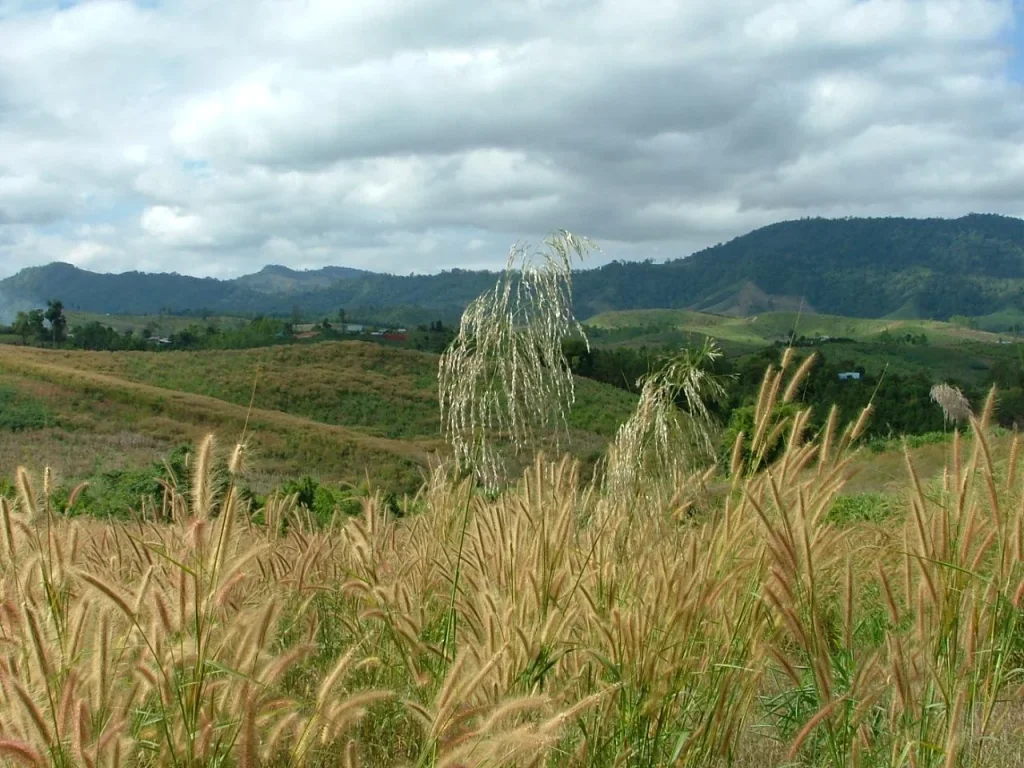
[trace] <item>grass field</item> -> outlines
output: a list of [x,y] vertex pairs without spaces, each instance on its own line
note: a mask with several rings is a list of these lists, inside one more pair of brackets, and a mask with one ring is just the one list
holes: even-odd
[[[57,426],[5,433],[0,458],[7,457],[10,465],[31,458],[53,464],[71,479],[84,479],[99,469],[149,462],[178,443],[195,440],[211,429],[225,440],[234,440],[244,427],[255,383],[254,410],[248,424],[255,454],[248,481],[260,491],[298,474],[309,474],[331,482],[358,482],[368,475],[381,484],[408,491],[418,487],[431,455],[440,449],[436,377],[437,356],[361,342],[343,342],[240,351],[143,353],[56,351],[0,345],[0,381],[45,405]],[[578,403],[571,419],[571,449],[582,458],[597,454],[631,410],[633,397],[614,388],[583,380],[578,382]]]
[[[644,310],[601,314],[589,319],[585,325],[595,330],[594,342],[613,346],[682,345],[710,337],[718,341],[727,356],[738,357],[756,352],[768,345],[787,340],[791,331],[812,340],[825,336],[852,341],[821,344],[814,348],[833,361],[848,360],[864,367],[869,374],[878,374],[885,368],[891,373],[924,373],[937,380],[955,380],[970,384],[982,384],[993,364],[1000,360],[1024,364],[1024,345],[1008,334],[996,334],[933,321],[869,319],[789,312],[775,312],[747,318],[718,315],[682,310]],[[898,340],[908,334],[925,336],[928,342],[910,344]],[[886,330],[894,339],[886,341],[882,335]]]
[[[1024,501],[1019,444],[992,438],[984,413],[967,438],[924,447],[941,469],[931,478],[897,454],[855,455],[848,436],[828,433],[793,441],[768,472],[735,460],[730,477],[678,478],[670,494],[616,495],[584,481],[571,463],[536,462],[506,491],[491,497],[440,471],[394,516],[380,498],[367,498],[362,514],[319,525],[283,498],[252,510],[232,489],[247,469],[232,458],[232,439],[196,451],[189,494],[170,492],[159,516],[130,523],[64,515],[72,500],[49,498],[44,477],[21,472],[0,493],[0,595],[17,594],[0,609],[1,759],[31,765],[266,766],[620,766],[981,767],[1019,765],[1024,754],[1024,620]],[[62,399],[90,431],[124,421],[121,406],[184,424],[210,426],[240,418],[245,406],[114,376],[119,364],[87,356],[0,350],[1,387],[18,386],[26,400],[4,395],[26,422],[40,418],[32,401],[59,410]],[[259,432],[349,429],[261,408],[253,416]],[[864,460],[888,475],[886,493],[851,487]],[[211,377],[232,380],[239,363],[221,369],[210,364]],[[362,449],[388,449],[386,439],[363,437]],[[229,458],[227,475],[212,475],[217,456]]]
[[584,321],[586,326],[609,331],[642,331],[674,330],[708,335],[725,342],[758,347],[787,339],[790,332],[810,338],[823,336],[844,337],[859,341],[872,341],[886,329],[895,335],[924,333],[932,344],[946,346],[972,341],[991,343],[1012,337],[936,321],[869,319],[820,314],[789,312],[771,312],[749,317],[737,317],[682,310],[635,310],[599,314]]

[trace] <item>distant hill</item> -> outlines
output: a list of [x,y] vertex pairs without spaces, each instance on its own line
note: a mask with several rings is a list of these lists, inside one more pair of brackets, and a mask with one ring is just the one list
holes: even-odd
[[[578,272],[575,279],[576,311],[581,316],[626,309],[685,308],[735,315],[803,309],[857,317],[891,317],[945,320],[955,315],[1015,318],[1024,304],[1024,219],[974,213],[957,219],[864,218],[795,220],[771,225],[684,258],[663,262],[619,262]],[[273,265],[254,275],[227,281],[132,272],[119,275],[96,275],[62,263],[25,270],[0,283],[0,293],[40,301],[57,296],[74,309],[115,314],[206,309],[221,313],[287,313],[296,305],[313,314],[333,314],[339,309],[414,307],[441,316],[457,315],[466,304],[494,283],[494,273],[454,270],[432,275],[400,276],[363,272],[343,267],[301,272]]]
[[312,291],[328,288],[339,280],[355,279],[371,276],[371,272],[354,268],[330,266],[315,270],[297,271],[281,265],[268,265],[259,272],[251,275],[244,276],[233,281],[238,286],[269,294],[282,293],[296,293]]

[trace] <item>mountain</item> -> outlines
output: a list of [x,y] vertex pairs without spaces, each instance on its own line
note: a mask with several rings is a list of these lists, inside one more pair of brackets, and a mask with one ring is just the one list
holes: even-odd
[[[956,219],[862,218],[829,219],[813,218],[776,223],[683,258],[665,262],[616,262],[594,269],[580,270],[574,278],[577,314],[581,317],[621,309],[688,308],[738,315],[797,308],[860,317],[914,317],[944,320],[954,315],[1012,314],[1024,306],[1024,219],[987,214],[973,214]],[[442,317],[457,316],[470,300],[494,285],[495,273],[454,270],[432,275],[398,276],[334,267],[304,273],[273,265],[254,275],[227,281],[133,272],[116,275],[96,275],[63,263],[24,270],[0,283],[0,294],[40,301],[59,296],[69,308],[116,314],[207,309],[222,313],[289,313],[295,305],[313,315],[372,308],[394,312],[403,307]]]
[[328,288],[339,280],[354,279],[370,276],[371,272],[354,268],[330,266],[315,270],[297,271],[281,265],[268,265],[259,272],[251,275],[244,276],[233,281],[236,285],[263,293],[273,294],[278,293],[298,293]]
[[9,297],[42,304],[51,299],[59,299],[69,308],[85,311],[118,314],[143,314],[159,312],[163,308],[177,310],[218,306],[241,290],[248,295],[241,301],[257,299],[258,294],[242,289],[227,281],[165,273],[155,274],[134,271],[117,274],[100,274],[87,271],[66,263],[54,263],[44,266],[27,268],[0,282],[0,290]]

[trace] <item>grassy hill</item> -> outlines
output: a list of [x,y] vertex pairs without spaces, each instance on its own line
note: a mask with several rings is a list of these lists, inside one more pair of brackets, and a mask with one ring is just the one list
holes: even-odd
[[[829,341],[818,346],[828,358],[852,360],[874,374],[889,366],[889,371],[913,372],[924,371],[934,378],[980,383],[996,361],[1017,362],[1024,353],[1024,346],[1011,334],[998,334],[938,321],[899,319],[868,319],[802,312],[772,312],[749,317],[737,317],[683,310],[636,310],[599,314],[584,321],[595,342],[612,346],[656,346],[685,344],[704,337],[716,338],[726,355],[734,357],[755,353],[768,345],[787,341],[790,333],[805,337],[809,343],[827,336]],[[906,342],[908,333],[914,342]]]
[[1001,339],[1010,339],[1010,335],[962,327],[953,323],[915,319],[874,319],[808,312],[788,311],[771,312],[742,317],[686,310],[635,310],[603,313],[583,321],[586,326],[604,330],[621,331],[625,329],[672,329],[704,333],[725,341],[763,345],[786,339],[791,331],[809,337],[844,337],[859,341],[872,340],[885,331],[896,335],[925,333],[934,343],[949,344],[970,341],[996,343]]
[[[686,257],[662,263],[617,262],[577,272],[574,297],[579,316],[624,309],[683,308],[746,315],[804,307],[858,317],[892,316],[946,320],[955,315],[986,317],[987,328],[1000,331],[1020,322],[1020,307],[1024,306],[1024,219],[991,215],[972,215],[954,219],[807,219],[773,224]],[[410,315],[455,319],[467,303],[494,284],[493,273],[457,270],[431,275],[400,276],[329,269],[305,273],[274,266],[255,275],[224,281],[132,272],[119,275],[97,275],[63,263],[27,269],[0,283],[0,292],[21,302],[60,298],[68,308],[101,313],[154,313],[166,306],[176,311],[203,309],[222,314],[289,314],[296,305],[312,315],[333,315],[343,306],[347,311],[401,307]]]
[[[47,421],[6,435],[0,458],[10,465],[34,457],[47,464],[52,456],[75,454],[73,463],[53,461],[72,476],[87,477],[98,467],[114,466],[122,450],[130,461],[145,463],[181,441],[194,440],[212,428],[229,444],[241,434],[256,384],[249,429],[254,444],[253,487],[265,488],[295,474],[316,474],[327,480],[357,482],[369,474],[386,486],[414,489],[431,453],[441,449],[435,376],[437,356],[357,341],[224,352],[115,353],[56,351],[0,345],[0,384],[45,410]],[[570,420],[573,451],[584,458],[598,452],[632,409],[633,398],[625,392],[588,380],[579,380],[578,402]]]

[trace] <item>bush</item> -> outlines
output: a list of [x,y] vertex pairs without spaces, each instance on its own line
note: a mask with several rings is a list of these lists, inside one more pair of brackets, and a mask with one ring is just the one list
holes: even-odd
[[44,404],[20,393],[14,388],[0,388],[0,430],[17,431],[43,428],[54,425],[56,421]]
[[889,497],[878,493],[863,493],[837,496],[828,513],[828,521],[838,525],[846,525],[858,522],[881,522],[892,517],[895,513],[892,501]]
[[361,508],[361,503],[354,493],[333,489],[320,483],[317,479],[307,475],[297,480],[289,481],[281,486],[280,491],[284,496],[297,495],[297,503],[311,512],[319,523],[326,524],[331,521],[336,510],[347,515],[357,514]]
[[947,443],[952,439],[952,432],[947,433],[939,432],[929,432],[917,435],[911,434],[900,437],[892,436],[871,438],[867,443],[868,449],[874,454],[896,451],[902,451],[904,440],[909,448],[913,449],[925,446]]
[[[74,515],[86,514],[103,518],[129,518],[133,511],[139,511],[144,502],[152,506],[161,504],[164,492],[164,482],[173,485],[179,494],[187,497],[191,493],[192,467],[189,460],[194,448],[189,444],[183,444],[171,451],[165,459],[142,468],[112,470],[91,478],[85,488],[81,490],[71,508],[67,506],[70,496],[70,488],[60,488],[54,493],[59,507]],[[224,458],[218,457],[214,462],[212,477],[215,495],[221,496],[226,492],[229,481]],[[237,487],[239,499],[242,503],[255,500],[249,488]]]
[[104,473],[89,481],[89,485],[79,493],[72,507],[67,508],[67,499],[71,496],[66,488],[62,488],[55,501],[72,515],[89,515],[102,518],[130,518],[133,510],[139,512],[145,500],[150,504],[158,504],[163,494],[163,488],[161,484],[162,474],[157,466],[148,468],[125,470],[116,470]]
[[[748,466],[753,459],[750,449],[750,442],[755,429],[755,406],[750,405],[737,408],[733,411],[723,435],[718,458],[723,470],[729,471],[732,451],[738,434],[742,431],[744,435],[743,460]],[[794,403],[779,403],[773,409],[770,433],[782,420],[792,420],[800,410],[800,406]],[[762,466],[770,465],[781,456],[786,446],[787,432],[783,431],[770,445],[766,445],[766,450],[762,460]]]

